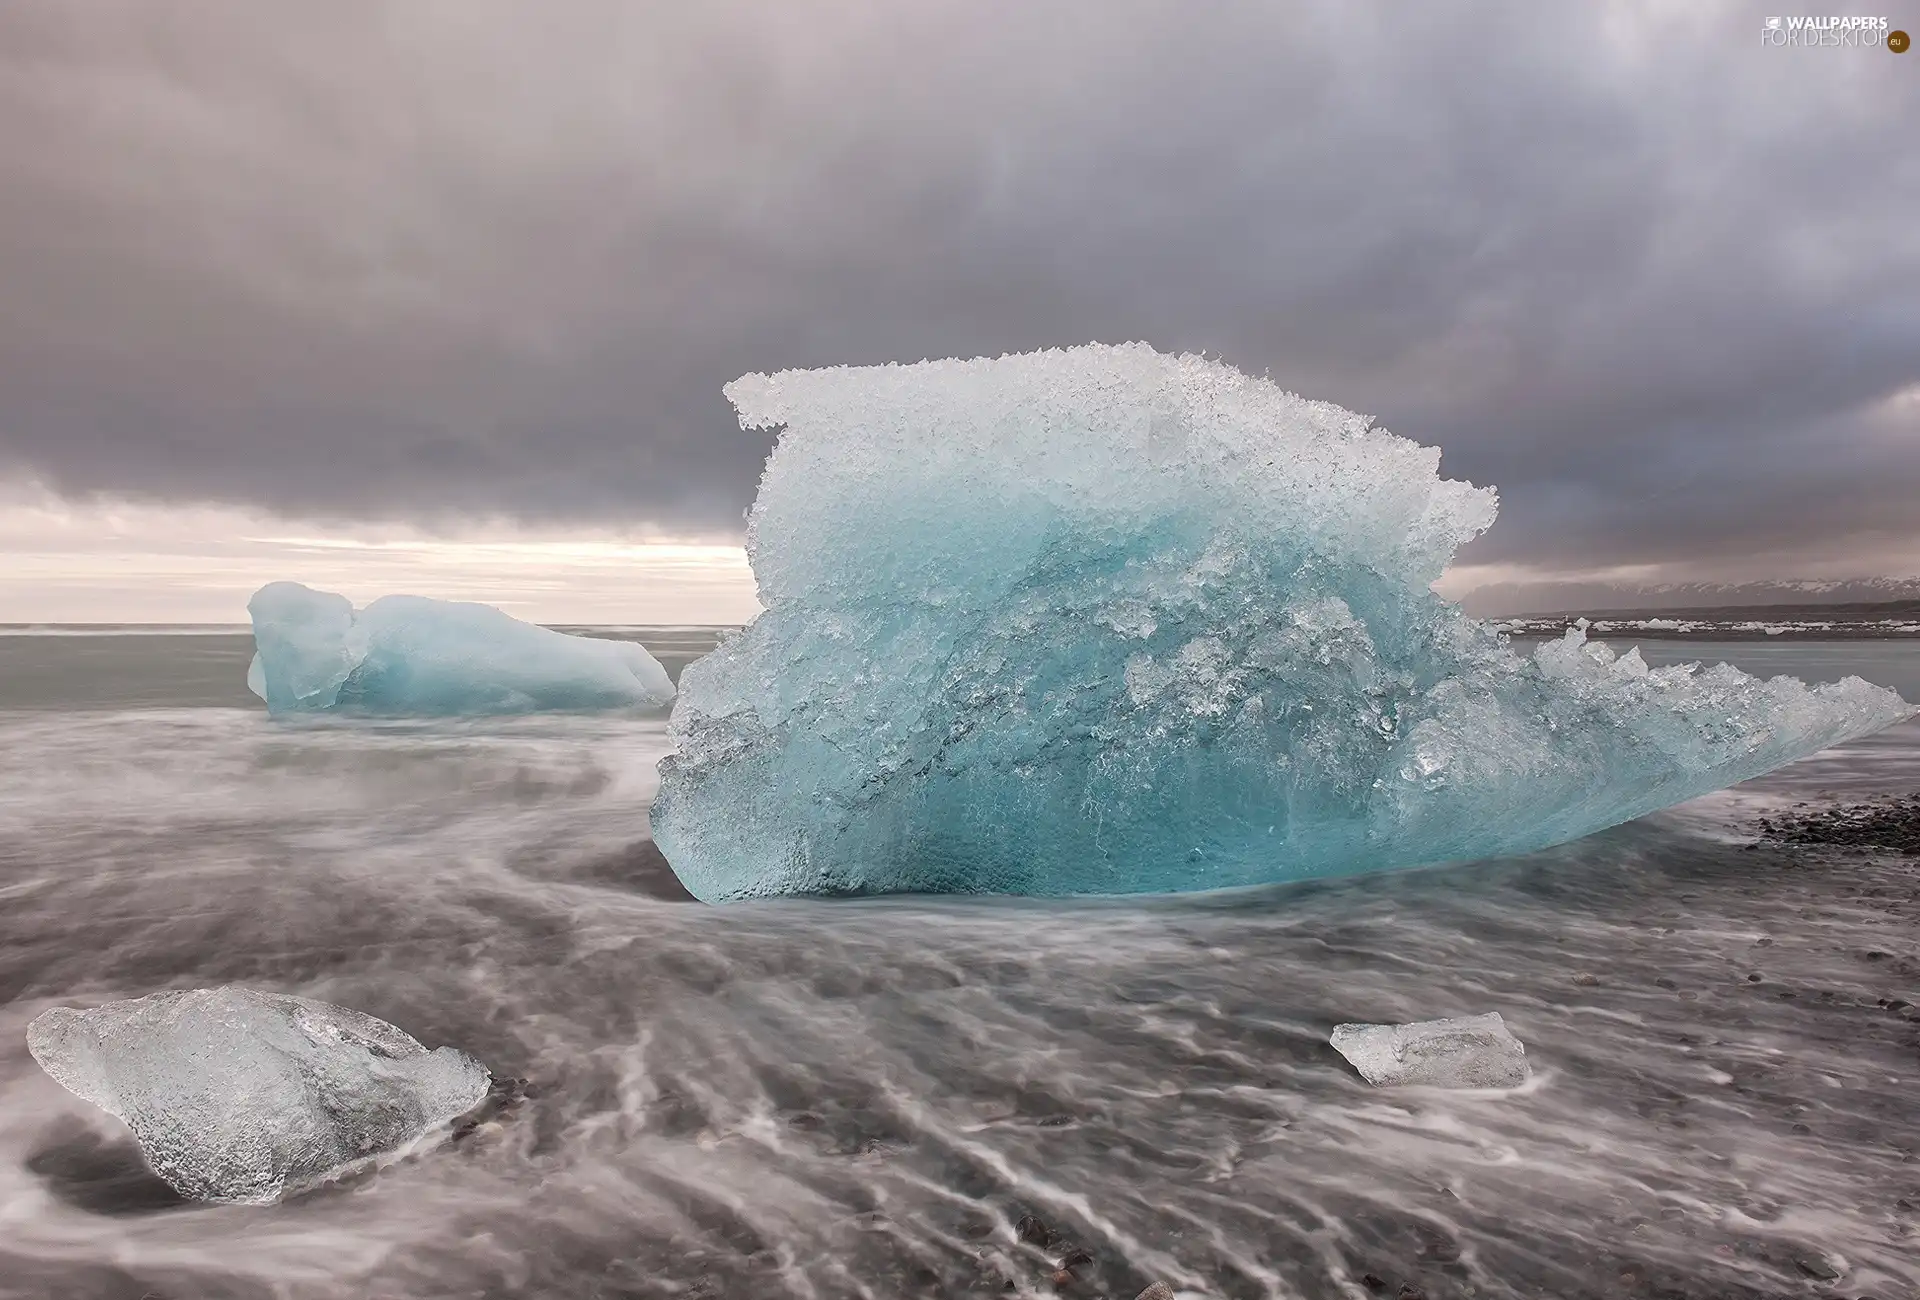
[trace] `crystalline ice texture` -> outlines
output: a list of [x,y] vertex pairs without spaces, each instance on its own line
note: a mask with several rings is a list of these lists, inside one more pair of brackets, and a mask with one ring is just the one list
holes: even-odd
[[477,1105],[488,1093],[490,1074],[478,1061],[448,1046],[430,1052],[403,1031],[370,1016],[314,1000],[229,986],[111,1002],[87,1011],[59,1007],[43,1013],[28,1026],[29,1049],[41,1066],[67,1090],[125,1121],[154,1171],[184,1196],[207,1201],[263,1204],[414,1140]]
[[1508,1030],[1498,1013],[1398,1025],[1344,1024],[1334,1027],[1329,1042],[1372,1086],[1419,1084],[1451,1088],[1514,1087],[1526,1081],[1530,1073],[1523,1044]]
[[377,714],[452,715],[663,706],[675,693],[665,670],[642,646],[629,642],[568,635],[518,620],[490,606],[398,595],[381,598],[357,613],[344,597],[285,581],[264,586],[249,602],[257,648],[247,683],[275,714],[337,710]]
[[1197,890],[1513,853],[1568,840],[1743,779],[1908,715],[1897,695],[1855,679],[1811,689],[1785,677],[1761,682],[1727,667],[1653,669],[1572,633],[1528,659],[1430,590],[1458,547],[1493,522],[1494,492],[1438,477],[1439,453],[1217,363],[1129,344],[977,360],[745,376],[726,389],[747,426],[784,426],[750,517],[749,552],[765,611],[741,634],[685,672],[652,823],[657,841],[691,892],[708,901],[783,894],[909,891],[1062,894]]

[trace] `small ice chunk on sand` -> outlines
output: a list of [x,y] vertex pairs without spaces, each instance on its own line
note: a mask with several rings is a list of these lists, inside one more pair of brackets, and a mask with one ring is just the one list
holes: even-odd
[[1329,1042],[1373,1086],[1422,1085],[1455,1088],[1493,1088],[1518,1086],[1531,1075],[1522,1043],[1508,1030],[1498,1012],[1399,1025],[1348,1023],[1334,1027]]
[[153,1171],[181,1194],[194,1200],[264,1205],[408,1144],[479,1104],[489,1093],[490,1073],[477,1060],[449,1046],[430,1050],[392,1025],[356,1011],[296,996],[225,986],[110,1002],[86,1011],[60,1007],[45,1011],[28,1026],[28,1047],[37,1062],[64,1088],[126,1122]]

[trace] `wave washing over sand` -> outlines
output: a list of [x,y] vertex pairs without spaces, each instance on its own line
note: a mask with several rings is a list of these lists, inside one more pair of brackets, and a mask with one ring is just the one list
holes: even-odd
[[[1912,789],[1920,732],[1909,723],[1679,809],[1523,859],[1188,899],[1111,902],[791,900],[708,909],[688,902],[634,822],[668,742],[658,720],[578,717],[287,726],[202,696],[202,681],[245,670],[248,641],[112,638],[122,669],[60,641],[9,640],[1,682],[40,681],[33,711],[0,690],[0,1295],[110,1300],[362,1297],[1131,1297],[1154,1279],[1215,1300],[1267,1297],[1889,1297],[1920,1293],[1915,1240],[1920,884],[1911,859],[1845,847],[1755,844],[1758,821],[1820,797]],[[358,1180],[265,1209],[184,1205],[139,1166],[124,1130],[44,1076],[26,1055],[25,1024],[46,1007],[230,981],[358,1008],[531,1084],[525,1100],[471,1132]],[[1524,1040],[1535,1078],[1518,1093],[1374,1092],[1326,1044],[1335,1023],[1419,1019],[1492,1009]],[[1885,646],[1765,646],[1765,668],[1816,676],[1854,671],[1918,695],[1920,664]],[[117,682],[147,682],[135,704],[86,703],[83,683],[54,680],[71,663]],[[672,667],[696,650],[683,630],[653,648]]]

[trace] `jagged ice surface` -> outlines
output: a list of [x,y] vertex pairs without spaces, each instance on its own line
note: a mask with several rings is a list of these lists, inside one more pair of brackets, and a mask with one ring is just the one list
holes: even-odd
[[488,1093],[490,1073],[474,1059],[450,1046],[430,1051],[394,1026],[350,1009],[289,995],[225,986],[107,1003],[91,1010],[52,1008],[29,1024],[28,1048],[44,1070],[69,1091],[125,1121],[154,1171],[183,1196],[209,1201],[263,1205],[414,1140],[477,1105]]
[[258,650],[248,673],[248,686],[276,713],[337,711],[397,715],[448,715],[659,707],[675,692],[664,668],[644,648],[632,642],[568,635],[518,620],[491,606],[402,595],[382,597],[357,612],[345,597],[288,581],[263,586],[248,603]]
[[765,611],[741,634],[684,672],[652,825],[657,842],[690,890],[707,901],[782,894],[909,891],[1062,894],[1194,890],[1488,856],[1562,842],[1760,773],[1908,714],[1898,696],[1854,678],[1811,689],[1785,677],[1762,683],[1729,667],[1653,669],[1574,633],[1526,658],[1428,589],[1460,546],[1493,522],[1494,492],[1438,476],[1439,453],[1217,363],[1128,344],[968,361],[748,375],[726,388],[747,427],[784,426],[750,516],[749,552]]

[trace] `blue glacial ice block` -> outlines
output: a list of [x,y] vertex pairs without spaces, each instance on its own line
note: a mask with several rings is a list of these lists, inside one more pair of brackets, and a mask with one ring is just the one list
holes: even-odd
[[800,893],[997,892],[1056,895],[1209,889],[1489,856],[1562,842],[1760,773],[1912,713],[1896,695],[1855,678],[1811,689],[1786,677],[1760,682],[1726,666],[1654,668],[1572,633],[1528,658],[1429,590],[1459,546],[1492,524],[1495,493],[1438,476],[1439,453],[1214,362],[1129,344],[979,360],[745,376],[726,389],[748,427],[784,426],[750,516],[749,551],[765,611],[745,631],[684,673],[652,821],[654,837],[691,892],[708,901]]
[[672,699],[675,690],[661,664],[635,643],[567,635],[518,620],[490,606],[401,595],[382,597],[356,613],[347,598],[287,581],[264,586],[249,602],[257,648],[247,683],[275,714],[336,711],[386,715],[454,715],[660,707]]

